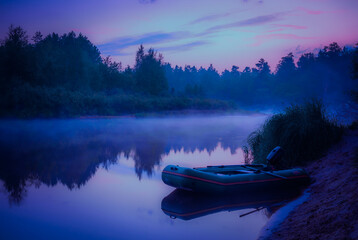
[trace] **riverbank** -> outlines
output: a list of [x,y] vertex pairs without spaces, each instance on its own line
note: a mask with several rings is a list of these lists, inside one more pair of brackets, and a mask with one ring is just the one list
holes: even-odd
[[313,183],[309,188],[310,195],[307,201],[300,205],[287,217],[273,234],[260,239],[354,239],[358,239],[358,188],[358,130],[351,130],[345,134],[341,141],[329,150],[325,156],[310,164],[305,168],[311,176]]
[[186,110],[161,111],[157,112],[143,112],[131,114],[115,115],[113,116],[97,115],[81,116],[77,118],[84,119],[105,119],[128,118],[139,118],[156,117],[160,118],[173,117],[198,116],[203,116],[207,117],[214,116],[224,116],[247,115],[269,115],[258,111],[251,111],[238,109],[236,110],[196,110],[188,109]]
[[104,91],[90,91],[80,90],[76,91],[63,88],[43,87],[26,85],[22,85],[8,91],[0,96],[0,118],[22,118],[26,119],[37,118],[70,118],[84,116],[113,116],[139,114],[157,112],[184,111],[188,110],[205,111],[229,111],[240,110],[235,102],[208,98],[195,98],[183,96],[173,96],[166,94],[159,96],[136,93],[125,93],[121,92],[113,93],[108,93]]

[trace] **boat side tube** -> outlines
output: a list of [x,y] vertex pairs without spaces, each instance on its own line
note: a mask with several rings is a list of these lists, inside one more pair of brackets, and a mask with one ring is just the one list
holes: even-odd
[[254,190],[279,187],[283,186],[296,187],[305,184],[309,182],[309,178],[306,172],[302,169],[298,168],[285,170],[273,171],[274,174],[285,177],[285,179],[266,174],[259,171],[247,173],[243,173],[230,175],[220,174],[220,172],[209,172],[197,169],[186,168],[173,165],[169,165],[162,171],[162,178],[163,182],[170,186],[181,189],[203,192],[233,193],[231,192]]

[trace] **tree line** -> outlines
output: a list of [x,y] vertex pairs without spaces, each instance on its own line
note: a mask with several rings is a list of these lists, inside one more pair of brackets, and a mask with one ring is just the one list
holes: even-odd
[[357,74],[353,72],[357,67],[357,59],[358,47],[350,48],[346,47],[342,48],[334,42],[320,50],[318,54],[310,53],[303,53],[296,62],[292,52],[281,58],[275,70],[272,70],[267,61],[262,58],[257,62],[253,68],[245,67],[241,72],[238,66],[232,66],[231,70],[224,70],[221,74],[211,65],[206,69],[188,65],[183,68],[177,66],[173,67],[168,63],[164,65],[170,88],[178,94],[200,97],[210,97],[236,101],[240,106],[267,105],[271,106],[285,102],[301,102],[313,98],[317,98],[329,102],[336,101],[340,102],[348,98],[349,92],[353,89],[357,89]]
[[102,58],[99,49],[89,41],[86,36],[72,32],[61,35],[53,33],[44,37],[40,32],[36,32],[30,41],[25,30],[20,27],[10,26],[7,36],[1,41],[0,48],[0,116],[7,117],[61,117],[91,115],[113,115],[133,113],[192,109],[207,110],[216,109],[225,110],[234,108],[234,104],[230,102],[212,99],[198,98],[171,95],[168,91],[168,85],[163,66],[163,57],[152,49],[145,51],[142,45],[138,50],[136,56],[136,63],[134,67],[127,67],[123,69],[120,63],[112,61],[110,57]]
[[155,95],[164,94],[167,89],[165,76],[162,67],[162,57],[151,48],[146,54],[142,45],[139,49],[136,58],[136,64],[134,68],[127,67],[126,69],[122,70],[121,64],[113,61],[108,57],[102,58],[100,52],[97,47],[90,42],[87,38],[81,34],[77,35],[73,32],[68,33],[61,36],[55,33],[49,34],[44,38],[40,32],[36,32],[32,39],[31,44],[26,33],[21,27],[16,27],[10,26],[8,35],[2,42],[0,48],[0,56],[1,86],[3,90],[22,84],[28,84],[32,86],[57,87],[61,87],[73,91],[92,91],[96,92],[103,91],[122,91],[128,93],[140,92]]
[[336,101],[344,99],[348,91],[357,89],[357,81],[352,80],[357,77],[357,47],[341,47],[335,42],[320,50],[318,54],[308,53],[301,55],[296,63],[292,52],[282,58],[274,71],[262,57],[253,68],[245,67],[241,72],[239,66],[232,66],[231,70],[226,70],[220,73],[211,65],[207,68],[191,66],[179,67],[163,62],[163,56],[151,48],[147,52],[141,44],[135,56],[135,65],[123,67],[121,63],[115,62],[109,57],[102,57],[97,47],[90,42],[86,36],[72,32],[61,35],[54,33],[44,36],[37,31],[30,40],[25,30],[20,27],[10,26],[7,36],[0,43],[0,116],[42,116],[49,117],[83,115],[104,115],[151,111],[194,109],[230,109],[236,106],[247,108],[258,105],[273,106],[283,102],[301,101],[306,98],[316,97],[328,100]]

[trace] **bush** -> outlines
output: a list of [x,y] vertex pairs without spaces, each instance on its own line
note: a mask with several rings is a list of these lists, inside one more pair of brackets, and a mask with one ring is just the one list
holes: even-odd
[[337,142],[341,138],[343,131],[343,127],[339,126],[336,121],[329,119],[325,111],[321,102],[317,100],[313,100],[301,105],[293,105],[285,109],[283,113],[276,114],[269,118],[259,130],[251,133],[248,138],[248,142],[250,154],[246,156],[251,156],[253,163],[266,163],[266,158],[268,154],[274,147],[279,146],[284,150],[283,154],[283,158],[279,164],[278,168],[285,168],[297,165],[303,165],[310,161],[318,158],[333,144]]

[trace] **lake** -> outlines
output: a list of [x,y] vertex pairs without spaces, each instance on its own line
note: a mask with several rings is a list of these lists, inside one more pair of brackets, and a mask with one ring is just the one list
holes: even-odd
[[[259,196],[254,199],[208,199],[184,196],[162,182],[161,171],[167,164],[172,164],[190,167],[244,163],[242,148],[248,135],[259,127],[267,119],[266,115],[255,114],[251,115],[195,116],[140,118],[116,118],[41,120],[2,120],[0,127],[0,239],[181,239],[189,238],[222,239],[233,237],[240,239],[256,239],[260,231],[270,217],[283,204],[272,204],[271,197]],[[175,208],[178,203],[191,210],[185,217],[177,218],[162,210],[162,206]],[[261,210],[242,217],[239,216],[257,209]]]

